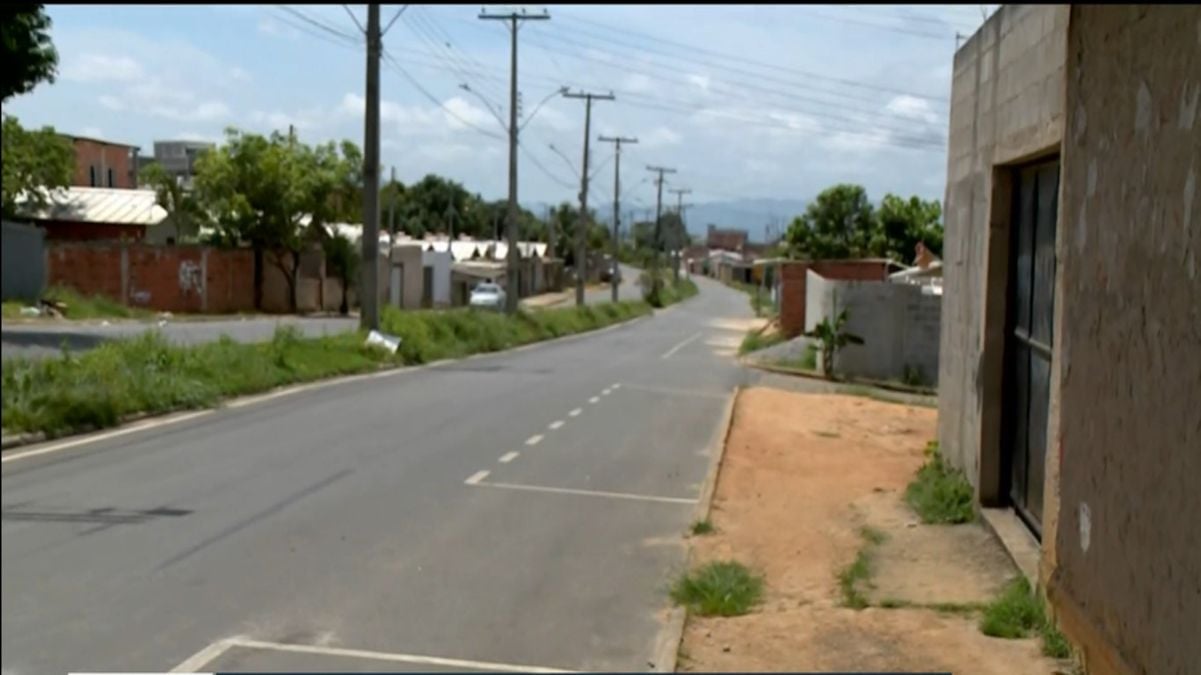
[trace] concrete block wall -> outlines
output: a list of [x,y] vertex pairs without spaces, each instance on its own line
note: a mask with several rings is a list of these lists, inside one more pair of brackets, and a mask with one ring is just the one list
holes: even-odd
[[1201,176],[1201,7],[1194,5],[1073,5],[1068,42],[1067,113],[1062,170],[1056,329],[1053,363],[1057,364],[1059,421],[1048,446],[1048,495],[1055,495],[1057,526],[1044,534],[1043,570],[1052,604],[1065,632],[1083,650],[1089,673],[1195,673],[1201,664],[1201,488]]
[[920,286],[877,281],[849,281],[829,280],[809,270],[807,284],[807,300],[806,330],[811,329],[824,319],[832,319],[843,310],[847,311],[847,331],[863,338],[866,344],[847,346],[836,355],[834,365],[840,374],[884,380],[902,380],[907,368],[916,369],[927,384],[936,385],[939,357],[940,297],[923,294]]
[[1065,5],[1003,5],[955,54],[953,67],[945,208],[944,271],[939,373],[939,438],[942,451],[980,489],[982,437],[1000,432],[984,423],[985,410],[999,410],[999,361],[1001,345],[983,329],[1003,320],[1003,312],[997,313],[996,293],[1003,298],[1008,227],[1005,203],[1009,195],[999,188],[998,175],[1014,164],[1059,152],[1064,122],[1064,71],[1067,57],[1066,42],[1069,8]]
[[874,260],[818,260],[816,261],[790,261],[779,264],[778,306],[781,331],[787,337],[795,337],[806,329],[806,303],[807,297],[806,282],[808,270],[812,270],[829,279],[885,280],[889,269],[886,261]]

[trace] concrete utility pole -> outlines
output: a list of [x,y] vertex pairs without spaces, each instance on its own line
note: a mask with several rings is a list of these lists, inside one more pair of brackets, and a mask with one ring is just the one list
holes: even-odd
[[660,264],[659,257],[662,246],[661,217],[664,174],[677,172],[674,168],[647,166],[648,171],[657,172],[658,176],[655,180],[657,188],[657,197],[655,213],[655,220],[652,263],[651,269],[652,285],[652,292],[657,296],[659,284],[658,272]]
[[506,226],[507,254],[507,264],[506,313],[513,314],[517,312],[519,305],[519,258],[517,243],[518,206],[517,201],[517,147],[518,129],[517,119],[518,97],[517,85],[518,69],[517,51],[519,22],[525,20],[546,20],[550,18],[544,9],[543,14],[528,14],[524,10],[520,12],[498,13],[492,14],[481,12],[478,18],[482,20],[499,20],[508,22],[511,33],[511,54],[510,63],[511,69],[509,119],[509,188]]
[[[677,188],[668,190],[677,195],[677,214],[680,220],[680,224],[686,235],[687,231],[684,223],[683,208],[684,210],[683,195],[691,193],[692,189]],[[675,240],[675,232],[672,236],[673,241],[672,254],[673,279],[678,281],[679,277],[680,251],[679,246],[681,242]]]
[[[623,143],[630,143],[634,144],[638,143],[638,138],[612,137],[601,135],[597,139],[602,142],[611,142],[615,144],[615,152],[614,163],[615,167],[612,246],[614,266],[616,267],[620,250],[620,169],[621,147]],[[611,276],[612,301],[617,302],[619,298],[619,281],[615,272]]]
[[615,100],[614,94],[598,94],[585,92],[573,93],[565,91],[562,96],[569,98],[583,99],[586,103],[586,111],[584,133],[583,162],[581,172],[580,210],[576,231],[575,241],[576,283],[576,306],[583,306],[585,299],[585,278],[587,273],[586,254],[586,228],[588,216],[587,206],[589,173],[589,152],[591,108],[593,100]]
[[364,184],[364,202],[363,209],[364,227],[361,252],[364,263],[361,268],[360,327],[369,330],[378,330],[379,276],[379,131],[380,107],[379,68],[381,49],[380,18],[380,5],[369,4],[366,37],[367,50],[366,65],[366,103],[363,176]]

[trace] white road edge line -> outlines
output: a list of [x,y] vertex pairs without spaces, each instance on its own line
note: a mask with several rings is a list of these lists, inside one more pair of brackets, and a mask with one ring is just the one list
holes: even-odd
[[465,480],[465,484],[470,485],[475,485],[484,479],[490,474],[490,470],[480,470]]
[[205,665],[215,660],[225,652],[236,645],[240,639],[235,637],[216,641],[197,652],[169,671],[171,673],[197,673]]
[[578,489],[494,482],[485,483],[477,481],[469,484],[478,487],[487,487],[516,490],[560,494],[600,497],[613,499],[678,504],[695,505],[698,500],[690,498],[664,497],[660,496]]
[[669,358],[685,346],[701,337],[702,332],[698,332],[674,346],[662,355],[661,358],[665,359]]
[[600,400],[598,396],[594,396],[589,399],[589,403],[591,404],[595,404],[599,402],[599,400]]
[[215,409],[208,409],[166,418],[153,419],[139,422],[107,432],[87,436],[21,452],[7,453],[0,457],[0,463],[5,463],[39,455],[63,450],[78,446],[97,442],[156,427],[179,423],[214,413]]
[[545,437],[540,434],[536,434],[525,441],[525,445],[532,446],[537,445]]
[[511,451],[501,456],[498,460],[501,463],[508,463],[512,461],[518,457],[520,453],[516,451]]
[[244,639],[234,639],[231,645],[246,648],[376,660],[449,667],[449,668],[550,674],[555,673],[571,673],[577,671],[503,663],[479,661],[357,649],[278,643]]
[[573,417],[580,415],[582,413],[582,409],[580,408],[576,408],[569,412],[569,415]]
[[548,425],[548,429],[552,430],[556,430],[562,427],[566,423],[562,420],[555,420]]

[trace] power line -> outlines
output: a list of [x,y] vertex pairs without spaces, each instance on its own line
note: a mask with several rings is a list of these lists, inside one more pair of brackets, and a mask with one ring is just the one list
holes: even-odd
[[410,5],[406,4],[401,6],[389,21],[381,33],[381,39],[388,32],[393,25],[409,7]]
[[[432,29],[428,27],[421,13],[417,12],[405,18],[405,22],[417,36],[434,50],[434,57],[445,61],[452,69],[456,75],[476,86],[481,94],[486,94],[490,97],[498,97],[497,92],[492,90],[490,86],[482,83],[469,72],[473,69],[471,64],[467,64],[467,68],[463,68],[461,64],[466,62],[452,50],[450,41],[439,38]],[[448,56],[444,59],[439,50]]]
[[333,27],[321,21],[314,19],[306,14],[286,5],[280,5],[279,8],[315,27],[334,35],[358,44],[360,39],[339,29]]
[[524,144],[519,142],[518,146],[534,164],[538,168],[548,177],[553,181],[567,189],[574,189],[574,184],[560,178],[544,166],[531,151],[528,150]]
[[325,33],[317,31],[302,23],[297,22],[282,15],[278,15],[272,18],[274,18],[297,30],[301,31],[310,36],[340,47],[349,47],[357,50],[361,43],[354,40],[336,39]]
[[835,16],[811,11],[808,7],[798,8],[814,17],[832,21],[874,28],[890,32],[937,40],[943,40],[947,39],[948,35],[920,31],[907,29],[895,26],[890,26],[844,17]]
[[350,9],[347,4],[341,4],[342,7],[350,17],[355,24],[362,33],[366,34],[366,28],[361,24],[357,18]]
[[[738,55],[671,40],[631,29],[627,26],[618,27],[574,15],[570,12],[561,11],[561,16],[571,22],[578,22],[592,25],[616,33],[671,46],[692,53],[708,54],[726,61],[735,61],[772,70],[840,84],[849,87],[874,91],[908,95],[935,101],[946,101],[946,98],[924,95],[884,85],[879,85],[826,75],[810,71],[764,62]],[[620,44],[645,51],[654,51],[621,41]],[[655,52],[679,59],[684,60],[680,56]],[[723,67],[720,63],[712,67]]]
[[382,53],[387,63],[391,66],[415,87],[429,100],[458,121],[486,136],[499,140],[503,140],[503,136],[486,130],[465,119],[446,106],[425,88],[419,81],[412,77],[385,48]]

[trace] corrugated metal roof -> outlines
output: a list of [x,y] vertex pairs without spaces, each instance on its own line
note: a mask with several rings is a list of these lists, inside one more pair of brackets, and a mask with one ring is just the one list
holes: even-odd
[[91,223],[152,226],[160,224],[167,216],[167,211],[157,204],[155,191],[151,190],[72,186],[52,191],[49,205],[38,209],[20,207],[23,214],[32,219],[73,221]]

